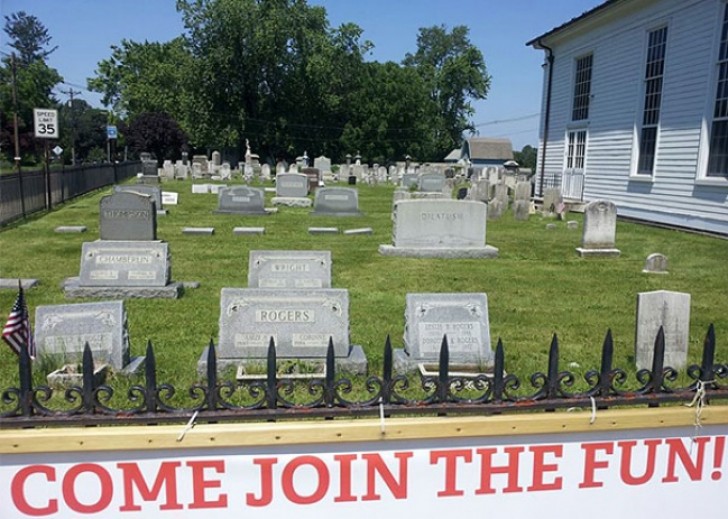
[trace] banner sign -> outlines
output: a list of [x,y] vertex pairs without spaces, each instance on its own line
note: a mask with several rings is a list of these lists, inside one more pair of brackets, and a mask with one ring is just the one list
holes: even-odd
[[34,517],[74,518],[81,517],[176,518],[243,518],[295,517],[299,519],[329,517],[335,514],[351,519],[379,517],[434,517],[459,515],[466,517],[553,517],[570,511],[593,518],[636,517],[660,515],[667,517],[714,517],[726,493],[728,474],[726,451],[727,425],[578,433],[356,442],[157,450],[4,454],[0,458],[0,517],[7,519]]

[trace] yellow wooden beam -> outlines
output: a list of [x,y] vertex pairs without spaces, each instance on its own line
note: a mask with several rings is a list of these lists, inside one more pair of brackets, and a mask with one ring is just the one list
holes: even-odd
[[[479,417],[436,417],[373,419],[264,423],[200,424],[186,431],[180,440],[186,425],[144,426],[116,426],[85,428],[59,428],[0,430],[0,454],[43,453],[82,451],[102,451],[256,446],[302,444],[359,442],[364,441],[433,439],[568,433],[694,426],[696,421],[696,409],[683,406],[655,409],[623,409],[597,411],[595,421],[591,423],[591,412],[587,410],[572,412],[515,414]],[[711,406],[703,408],[700,420],[703,425],[728,425],[728,406]]]

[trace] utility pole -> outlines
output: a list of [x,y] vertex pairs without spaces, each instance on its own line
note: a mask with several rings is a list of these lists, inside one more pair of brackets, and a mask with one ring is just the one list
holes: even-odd
[[12,96],[14,115],[14,150],[15,154],[14,158],[15,164],[18,174],[20,174],[21,168],[21,161],[19,143],[18,115],[17,90],[17,73],[15,57],[14,51],[11,55],[12,92]]
[[60,90],[61,93],[68,95],[70,99],[69,102],[71,113],[72,139],[71,151],[72,157],[72,165],[75,165],[76,156],[75,155],[76,131],[76,115],[75,108],[73,103],[74,99],[74,95],[82,93],[79,91],[75,91],[69,87],[68,91]]
[[21,204],[21,213],[25,219],[25,205],[23,185],[22,181],[21,162],[19,143],[18,114],[17,89],[17,81],[15,55],[14,51],[11,55],[12,92],[12,96],[14,115],[14,161],[18,176],[19,193]]

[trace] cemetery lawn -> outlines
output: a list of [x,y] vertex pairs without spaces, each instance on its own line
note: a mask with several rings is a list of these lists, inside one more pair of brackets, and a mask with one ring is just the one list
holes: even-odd
[[[549,346],[554,332],[559,336],[562,369],[582,374],[599,366],[601,346],[608,328],[612,330],[615,346],[614,365],[633,373],[636,299],[638,292],[664,289],[692,294],[689,363],[699,363],[703,340],[710,323],[715,323],[717,340],[716,362],[728,363],[728,240],[618,221],[616,244],[623,254],[618,259],[582,259],[574,252],[581,239],[581,214],[570,213],[566,219],[579,221],[580,230],[569,230],[567,224],[532,215],[527,222],[516,222],[509,210],[501,219],[487,223],[487,243],[501,250],[498,259],[416,259],[380,256],[377,246],[391,243],[393,186],[357,186],[363,216],[340,218],[309,215],[310,209],[281,207],[276,215],[250,217],[213,214],[218,202],[215,194],[192,194],[189,180],[162,184],[163,191],[179,191],[179,205],[167,207],[169,215],[158,217],[158,237],[171,245],[173,281],[198,281],[201,287],[187,290],[179,300],[126,300],[132,356],[143,354],[148,340],[154,344],[160,383],[170,382],[182,390],[197,381],[196,362],[210,340],[217,341],[220,293],[222,287],[247,287],[248,254],[252,250],[330,250],[332,254],[332,287],[349,289],[351,343],[361,345],[368,356],[370,374],[380,374],[385,338],[390,335],[394,347],[403,347],[405,295],[411,292],[485,292],[488,298],[492,343],[501,337],[506,351],[506,369],[526,383],[532,372],[546,371]],[[99,198],[111,192],[110,188],[73,201],[46,215],[1,230],[0,277],[38,278],[41,284],[26,293],[32,321],[38,305],[84,302],[88,300],[66,300],[60,286],[65,278],[79,275],[81,243],[99,238]],[[0,389],[17,385],[17,357],[4,345],[0,349]],[[646,256],[657,251],[669,257],[669,275],[649,275],[641,273]],[[373,235],[309,235],[309,226],[335,226],[342,230],[373,227]],[[0,315],[4,322],[17,293],[13,290],[1,290]],[[233,236],[234,226],[266,227],[264,236]],[[82,234],[55,234],[54,228],[61,225],[86,225],[89,231]],[[215,227],[214,236],[182,235],[183,227]],[[35,373],[35,384],[45,383],[44,374]],[[546,223],[556,223],[556,229],[546,230]],[[126,385],[115,376],[113,384]]]

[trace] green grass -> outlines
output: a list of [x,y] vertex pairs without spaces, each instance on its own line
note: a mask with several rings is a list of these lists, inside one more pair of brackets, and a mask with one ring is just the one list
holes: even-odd
[[[692,293],[689,363],[699,362],[702,342],[709,324],[715,322],[718,347],[717,361],[728,362],[728,240],[618,221],[616,246],[623,252],[619,259],[580,259],[575,252],[582,231],[567,229],[565,222],[558,222],[555,230],[545,230],[547,221],[536,215],[526,222],[516,222],[510,213],[487,224],[487,243],[500,249],[500,258],[489,260],[416,259],[385,257],[378,254],[378,245],[391,243],[391,210],[393,186],[358,186],[362,218],[330,218],[309,216],[309,209],[281,208],[277,215],[254,217],[212,214],[217,202],[216,195],[191,195],[190,181],[163,184],[163,189],[179,191],[179,205],[169,207],[169,214],[158,218],[158,237],[170,243],[174,281],[199,281],[202,285],[177,300],[126,300],[133,356],[142,354],[148,339],[154,343],[159,369],[158,380],[184,387],[196,382],[196,363],[203,348],[217,336],[220,290],[224,287],[247,287],[248,251],[269,249],[326,250],[332,251],[332,286],[349,289],[351,341],[364,347],[372,373],[380,373],[383,344],[388,333],[395,347],[402,347],[405,295],[410,292],[487,292],[493,345],[501,337],[506,348],[506,369],[524,379],[534,371],[544,371],[552,334],[559,334],[562,370],[575,361],[577,373],[598,367],[602,340],[610,327],[615,339],[615,366],[633,370],[636,293],[662,289]],[[81,243],[98,238],[98,206],[106,190],[78,199],[46,215],[0,231],[0,277],[39,278],[41,285],[26,292],[32,318],[37,306],[83,301],[65,299],[59,284],[66,278],[79,275]],[[0,348],[0,388],[17,385],[17,360],[7,347]],[[645,257],[656,251],[669,256],[670,274],[664,277],[641,274]],[[308,226],[373,227],[373,235],[308,235]],[[215,235],[208,237],[182,235],[185,226],[215,226]],[[265,226],[265,236],[232,236],[235,226]],[[0,314],[4,320],[15,298],[15,290],[0,291]],[[57,225],[88,225],[86,234],[54,234]],[[580,214],[570,214],[567,218],[581,221]]]

